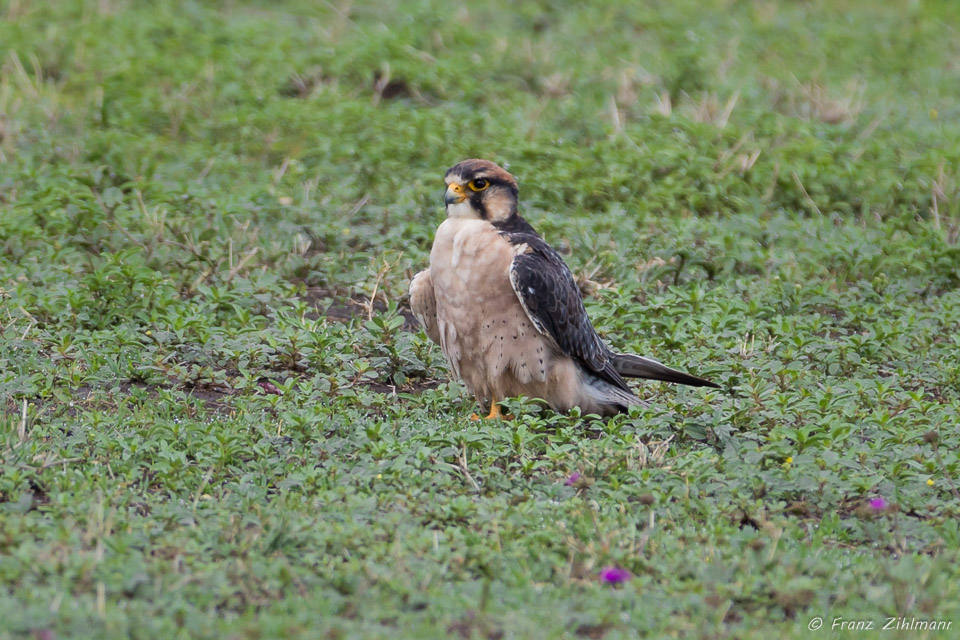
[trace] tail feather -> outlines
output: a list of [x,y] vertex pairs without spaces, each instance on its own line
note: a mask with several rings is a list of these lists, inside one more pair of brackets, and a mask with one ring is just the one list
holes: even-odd
[[615,354],[612,361],[615,370],[622,376],[657,380],[693,386],[720,388],[720,385],[699,377],[695,376],[670,368],[655,360],[631,354]]
[[649,403],[641,399],[628,390],[622,388],[594,375],[586,375],[583,380],[582,391],[587,402],[586,406],[593,407],[587,410],[607,416],[628,412],[631,406],[649,407]]

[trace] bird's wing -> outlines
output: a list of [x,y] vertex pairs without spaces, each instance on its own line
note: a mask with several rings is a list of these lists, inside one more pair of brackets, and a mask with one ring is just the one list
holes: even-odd
[[721,387],[716,383],[670,368],[655,360],[631,354],[615,354],[608,348],[597,334],[585,311],[578,288],[569,270],[559,255],[535,233],[509,233],[509,240],[516,245],[527,245],[513,260],[510,271],[511,283],[524,309],[537,330],[549,338],[560,351],[577,360],[599,377],[629,392],[623,376],[659,380],[693,386]]
[[415,316],[424,328],[429,338],[437,344],[441,343],[437,318],[436,300],[430,270],[425,269],[414,276],[410,283],[409,290],[411,308]]
[[511,284],[527,315],[537,330],[551,341],[559,351],[574,359],[598,377],[626,391],[631,391],[613,365],[613,355],[597,334],[586,312],[577,286],[569,269],[554,249],[535,233],[517,232],[502,234],[519,249],[511,264],[510,271]]

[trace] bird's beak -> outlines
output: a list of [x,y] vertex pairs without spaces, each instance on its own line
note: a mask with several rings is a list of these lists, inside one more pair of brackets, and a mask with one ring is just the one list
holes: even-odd
[[462,186],[452,182],[447,188],[444,199],[445,205],[457,204],[464,201],[467,196]]

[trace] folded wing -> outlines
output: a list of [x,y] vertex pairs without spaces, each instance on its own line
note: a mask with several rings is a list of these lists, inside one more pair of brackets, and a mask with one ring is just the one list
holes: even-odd
[[548,337],[562,353],[576,360],[596,376],[626,391],[631,391],[619,372],[613,366],[613,354],[597,334],[584,308],[579,290],[568,268],[556,251],[538,236],[530,233],[512,233],[507,236],[514,245],[525,248],[512,261],[510,272],[511,284],[529,318],[539,332]]
[[515,246],[526,248],[513,259],[510,271],[511,284],[524,309],[537,330],[551,339],[560,351],[578,361],[597,376],[626,391],[631,391],[622,376],[659,380],[694,386],[720,387],[713,382],[670,368],[655,360],[631,354],[617,354],[611,351],[597,334],[584,308],[579,290],[567,266],[553,248],[535,233],[511,233],[506,235]]

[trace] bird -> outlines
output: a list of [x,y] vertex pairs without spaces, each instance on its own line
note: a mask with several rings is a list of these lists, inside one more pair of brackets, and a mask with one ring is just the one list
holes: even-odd
[[567,412],[578,406],[583,414],[595,414],[606,417],[629,411],[632,406],[647,406],[626,383],[625,377],[652,379],[694,386],[720,388],[716,383],[668,367],[652,358],[614,352],[599,336],[587,315],[577,283],[562,258],[518,211],[519,187],[511,173],[489,160],[467,158],[450,168],[444,176],[446,218],[438,227],[430,253],[429,267],[417,273],[409,284],[410,307],[431,341],[439,344],[454,376],[463,382],[481,406],[491,406],[486,419],[506,418],[498,402],[521,395],[545,401],[554,411]]

